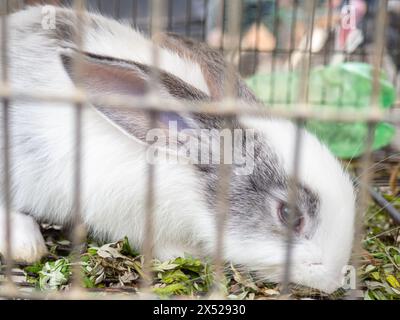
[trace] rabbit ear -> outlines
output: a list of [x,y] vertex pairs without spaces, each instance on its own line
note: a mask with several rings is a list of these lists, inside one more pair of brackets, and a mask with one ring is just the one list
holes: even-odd
[[[132,98],[145,95],[147,93],[151,78],[151,67],[132,62],[87,53],[79,52],[73,49],[68,48],[66,49],[60,49],[60,56],[64,67],[73,82],[82,87],[89,96],[96,96],[99,92],[103,94],[108,94],[123,95]],[[148,132],[150,128],[150,120],[149,113],[143,110],[124,108],[118,108],[118,106],[111,106],[100,105],[94,106],[96,110],[115,126],[122,131],[130,136],[147,143],[146,138]],[[172,122],[178,132],[192,127],[194,123],[190,117],[172,112],[159,112],[156,122],[156,128],[167,130]],[[168,94],[174,96],[187,94],[186,90],[190,90],[184,85],[164,73],[160,73],[160,78],[162,94]],[[73,59],[79,55],[80,61],[79,65],[80,69],[78,74],[74,72],[73,63]],[[171,93],[168,86],[174,91]]]
[[[147,86],[149,81],[148,76],[140,65],[135,64],[125,61],[87,53],[82,53],[70,48],[64,48],[59,50],[61,59],[64,67],[70,77],[75,84],[79,84],[89,95],[95,95],[100,92],[104,94],[133,95],[138,96],[146,94],[147,90]],[[73,64],[74,58],[80,58],[79,73],[75,73]]]
[[[154,86],[153,75],[157,75],[157,79],[161,87],[157,87],[157,90],[161,90],[160,95],[165,94],[169,95],[175,98],[189,100],[210,100],[207,94],[185,82],[181,79],[169,73],[157,68],[139,63],[120,59],[83,52],[79,52],[71,48],[60,49],[60,54],[64,67],[74,83],[78,84],[86,90],[88,94],[98,94],[98,92],[123,95],[143,95],[147,93],[149,86]],[[80,66],[79,75],[75,74],[73,66],[73,58],[80,55]]]
[[[160,33],[154,36],[154,41],[162,47],[174,52],[183,57],[193,61],[199,65],[202,71],[212,99],[219,100],[224,97],[225,83],[225,75],[227,74],[229,66],[220,52],[211,48],[206,44],[172,33]],[[234,74],[235,82],[235,85],[237,89],[237,96],[251,102],[258,102],[255,96],[249,89],[239,75],[240,74]]]
[[210,92],[212,98],[218,100],[223,97],[223,90],[224,72],[226,68],[224,59],[220,53],[208,47],[204,44],[196,42],[190,39],[171,33],[159,33],[153,37],[153,40],[161,46],[174,52],[175,52],[182,57],[189,59],[199,64]]

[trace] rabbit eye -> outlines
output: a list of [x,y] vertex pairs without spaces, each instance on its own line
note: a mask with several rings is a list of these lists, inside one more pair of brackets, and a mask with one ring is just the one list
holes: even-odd
[[[290,222],[290,220],[293,214],[293,210],[287,203],[283,202],[279,205],[278,210],[278,216],[280,220],[284,225],[289,226]],[[304,223],[304,219],[302,215],[297,208],[294,213],[295,215],[293,225],[295,231],[298,232],[300,231]]]

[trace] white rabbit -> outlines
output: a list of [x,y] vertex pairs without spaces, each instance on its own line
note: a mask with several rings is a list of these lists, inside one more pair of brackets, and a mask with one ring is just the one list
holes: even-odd
[[[43,7],[32,7],[9,16],[9,67],[11,88],[54,94],[73,92],[77,78],[71,65],[73,55],[82,55],[81,83],[89,96],[111,93],[142,97],[151,83],[152,65],[152,49],[156,42],[160,50],[159,56],[160,94],[170,99],[203,100],[217,100],[223,96],[224,62],[220,55],[202,44],[172,36],[159,36],[153,42],[128,26],[95,14],[88,14],[83,51],[78,53],[73,40],[75,16],[72,10],[55,8],[56,29],[43,29]],[[35,220],[68,225],[73,217],[74,129],[74,108],[70,103],[40,102],[22,98],[11,101],[10,113],[13,253],[16,260],[35,261],[47,251]],[[225,227],[224,259],[257,272],[266,280],[281,281],[284,269],[287,225],[290,212],[287,202],[294,153],[296,126],[288,120],[242,116],[226,120],[235,129],[254,129],[255,136],[246,140],[254,144],[253,169],[249,175],[232,175],[229,197],[229,211]],[[115,241],[127,236],[133,246],[139,249],[143,247],[144,233],[147,159],[145,139],[147,130],[145,113],[102,106],[90,106],[83,111],[82,197],[82,217],[89,231],[98,239]],[[292,278],[293,282],[331,292],[341,285],[342,269],[348,262],[352,247],[355,211],[355,197],[351,181],[339,163],[313,135],[302,129],[298,190],[296,200]],[[214,253],[216,241],[216,196],[218,185],[218,165],[198,165],[159,161],[155,166],[155,198],[154,221],[155,225],[154,256],[165,259],[188,253],[208,257]],[[222,129],[221,117],[213,116],[163,113],[157,122],[162,128],[172,119],[178,120],[179,128],[208,129]],[[258,107],[257,100],[238,77],[238,97]],[[4,213],[0,218],[0,252],[4,252]]]

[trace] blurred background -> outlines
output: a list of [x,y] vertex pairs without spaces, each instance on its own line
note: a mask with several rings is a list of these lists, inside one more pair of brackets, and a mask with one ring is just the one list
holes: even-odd
[[[292,51],[299,48],[309,26],[308,22],[307,1],[301,0],[242,0],[241,39],[240,70],[245,76],[260,70],[269,70],[272,58],[277,67],[288,59]],[[315,44],[314,55],[321,59],[313,59],[314,64],[327,63],[339,57],[333,58],[333,51],[347,51],[347,55],[344,59],[349,60],[368,61],[368,49],[374,39],[374,26],[379,0],[316,0],[314,22]],[[226,27],[226,15],[227,0],[165,0],[167,9],[168,19],[167,27],[169,31],[206,41],[214,47],[223,49],[225,43],[223,34]],[[90,9],[115,18],[130,21],[143,31],[148,32],[150,23],[151,1],[147,0],[88,0],[87,5]],[[388,27],[386,33],[386,45],[391,59],[384,62],[394,64],[386,66],[393,81],[396,81],[396,86],[400,92],[397,76],[400,65],[400,0],[390,0],[388,7]],[[355,18],[350,22],[355,22],[357,31],[343,30],[340,25],[342,11],[345,6],[351,6],[354,10]],[[34,0],[20,1],[16,0],[9,3],[18,2],[18,6],[25,4],[49,3],[53,4],[70,5],[72,0]],[[254,50],[259,54],[249,54]]]

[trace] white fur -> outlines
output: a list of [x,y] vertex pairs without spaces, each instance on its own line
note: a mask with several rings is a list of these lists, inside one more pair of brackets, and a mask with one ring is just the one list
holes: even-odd
[[[39,103],[27,100],[19,100],[12,103],[11,112],[11,169],[13,206],[16,211],[28,212],[37,219],[63,224],[70,222],[73,205],[74,139],[74,109],[68,104]],[[82,193],[81,197],[83,219],[90,230],[99,238],[113,240],[128,236],[133,245],[139,249],[143,247],[147,166],[145,156],[145,147],[127,136],[111,125],[93,109],[85,108],[83,118]],[[311,135],[305,132],[301,155],[300,180],[313,188],[321,200],[321,224],[313,238],[296,245],[294,252],[293,278],[296,282],[329,291],[337,288],[341,267],[347,263],[350,254],[353,231],[354,209],[354,194],[349,180],[334,157]],[[186,252],[211,255],[215,247],[215,218],[208,208],[197,177],[189,165],[160,164],[156,165],[155,206],[155,255],[163,259],[180,255]],[[57,44],[38,34],[27,34],[25,38],[12,30],[41,18],[40,8],[33,8],[10,16],[10,76],[12,88],[51,92],[70,92],[73,86],[58,57]],[[109,19],[101,18],[105,26],[104,30],[87,30],[85,50],[89,52],[151,64],[151,42],[132,29]],[[284,243],[281,238],[267,243],[258,242],[251,239],[239,239],[231,233],[226,233],[225,258],[257,270],[265,271],[270,280],[280,280],[284,258]],[[281,120],[254,120],[242,118],[243,123],[264,132],[271,147],[276,151],[287,173],[292,172],[292,163],[295,128],[290,122]],[[166,50],[161,50],[160,67],[208,94],[208,89],[198,65]],[[13,231],[16,235],[17,258],[33,260],[43,253],[42,240],[34,226],[25,227],[31,223],[17,214],[13,224]],[[30,248],[24,252],[18,249],[20,243],[30,242]],[[340,229],[340,237],[335,236]]]
[[[176,53],[162,48],[156,45],[138,31],[133,29],[127,24],[104,17],[97,14],[90,13],[100,23],[97,28],[84,28],[83,50],[95,54],[133,61],[147,65],[155,65],[161,69],[178,77],[186,82],[208,94],[209,90],[199,65],[191,61],[181,57]],[[28,25],[32,23],[40,23],[43,17],[41,7],[32,7],[27,10],[19,12],[11,16],[10,20],[11,30],[14,23],[20,27],[24,24]],[[33,51],[24,57],[31,56],[36,49],[43,53],[43,45],[55,45],[48,40],[38,35],[31,34],[25,40],[24,47],[19,49]],[[51,61],[45,56],[37,56],[36,59],[43,63]],[[23,57],[24,53],[12,52],[19,57]],[[57,53],[53,50],[46,53],[54,56]],[[154,48],[157,48],[158,55],[154,57]],[[57,13],[56,14],[56,28],[57,26]],[[59,89],[59,83],[55,84]],[[58,12],[64,9],[57,9]]]
[[[316,232],[311,239],[305,240],[294,247],[293,272],[293,280],[312,287],[318,286],[329,292],[341,285],[342,271],[349,261],[354,233],[355,203],[355,196],[352,183],[348,175],[343,170],[340,164],[331,154],[326,147],[314,136],[302,128],[301,135],[298,169],[298,178],[300,182],[309,187],[317,194],[320,200],[320,216],[319,225]],[[245,125],[259,130],[264,133],[268,144],[277,154],[287,173],[293,174],[294,167],[294,157],[297,129],[293,123],[285,120],[262,120],[253,118],[243,117],[242,121]],[[272,248],[278,248],[273,254],[276,259],[284,259],[280,250],[282,244],[276,243]],[[249,254],[247,250],[245,259],[249,259]]]
[[[17,261],[35,262],[48,252],[38,225],[36,221],[31,217],[21,213],[16,212],[12,212],[11,217],[11,225],[14,226],[13,231],[11,234],[12,252],[12,257]],[[0,252],[5,254],[6,250],[5,215],[0,215]],[[19,226],[16,229],[15,226]]]
[[[11,108],[11,169],[13,193],[13,206],[18,210],[29,213],[38,219],[63,224],[70,222],[73,199],[74,110],[70,104],[24,101],[14,101]],[[110,125],[98,112],[90,108],[84,110],[82,170],[82,212],[84,220],[96,237],[114,240],[127,236],[139,249],[143,241],[147,165],[144,146],[124,135],[115,127]],[[188,248],[198,247],[198,242],[213,234],[213,221],[199,192],[198,182],[190,166],[165,164],[156,166],[157,182],[155,192],[157,201],[155,212],[155,254],[166,259],[168,254],[183,255]],[[40,7],[35,7],[10,16],[10,76],[12,88],[59,93],[72,91],[74,87],[61,64],[56,45],[43,36],[33,33],[23,37],[12,30],[41,19]],[[88,30],[85,51],[146,63],[151,63],[151,42],[134,30],[109,19],[101,18],[105,25],[123,36],[116,38],[107,32]],[[198,65],[188,62],[172,52],[160,50],[160,63],[161,67],[204,91],[208,91]],[[21,230],[18,225],[13,227],[14,233],[19,234]],[[25,257],[30,261],[37,256]]]

